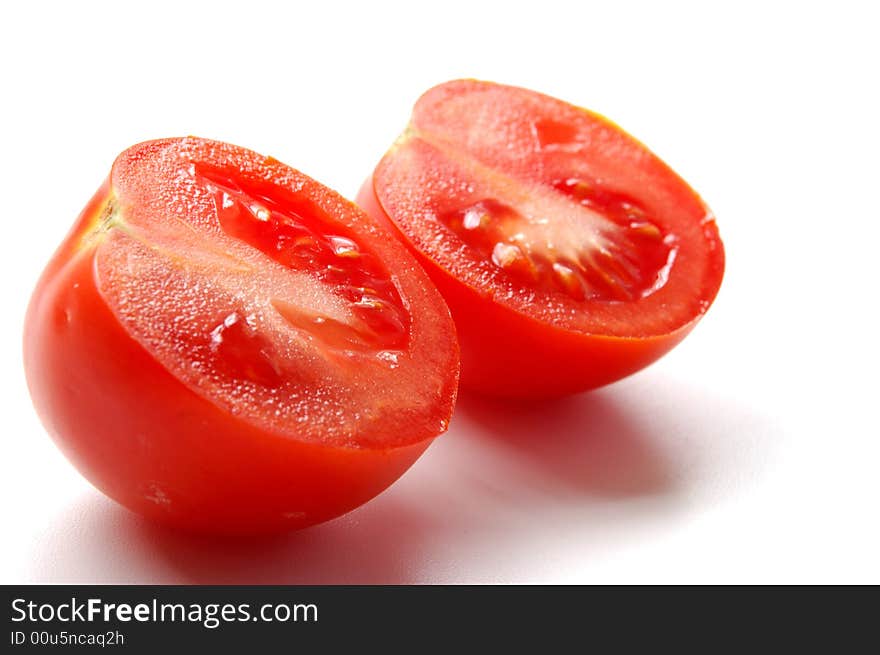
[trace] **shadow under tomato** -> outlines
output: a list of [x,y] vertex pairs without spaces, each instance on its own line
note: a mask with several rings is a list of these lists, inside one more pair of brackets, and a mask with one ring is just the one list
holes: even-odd
[[697,470],[700,461],[682,462],[682,434],[690,419],[684,398],[681,409],[668,402],[676,390],[646,406],[644,395],[615,389],[556,400],[526,403],[495,400],[462,394],[449,433],[440,438],[399,482],[368,504],[335,521],[290,534],[260,539],[221,539],[188,535],[150,524],[94,492],[74,504],[49,527],[36,552],[33,582],[197,584],[382,584],[537,581],[558,579],[550,558],[535,558],[536,549],[574,553],[571,560],[581,562],[618,545],[640,540],[647,532],[672,521],[682,511],[681,493]]
[[457,409],[462,419],[470,424],[469,431],[473,438],[485,440],[501,451],[508,451],[516,456],[538,476],[567,487],[570,492],[612,497],[629,497],[664,494],[674,491],[675,479],[670,464],[657,445],[655,436],[642,417],[627,412],[609,391],[603,390],[555,399],[530,401],[498,399],[467,393],[460,395]]
[[94,492],[70,507],[44,537],[33,573],[34,582],[68,583],[247,584],[373,584],[407,581],[407,551],[417,547],[418,517],[392,502],[374,502],[340,519],[309,529],[282,535],[253,538],[218,538],[189,534],[153,524]]

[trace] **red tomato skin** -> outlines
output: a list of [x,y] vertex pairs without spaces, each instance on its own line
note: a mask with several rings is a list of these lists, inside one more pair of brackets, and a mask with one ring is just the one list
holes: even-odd
[[589,390],[611,383],[638,371],[655,361],[684,339],[701,317],[669,333],[651,337],[625,338],[586,334],[554,327],[495,302],[485,294],[463,282],[416,248],[383,208],[377,196],[372,175],[363,185],[357,197],[357,204],[376,220],[392,228],[404,241],[444,297],[455,321],[461,353],[461,386],[485,395],[527,398],[554,397]]
[[95,274],[95,245],[83,244],[83,236],[95,228],[110,187],[106,182],[87,206],[39,280],[26,315],[24,338],[24,363],[29,388],[36,409],[53,440],[88,480],[122,505],[153,520],[191,531],[224,534],[266,533],[305,527],[339,516],[369,500],[393,483],[427,448],[432,438],[398,448],[381,449],[329,447],[268,432],[240,419],[195,393],[167,370],[125,331],[98,290]]

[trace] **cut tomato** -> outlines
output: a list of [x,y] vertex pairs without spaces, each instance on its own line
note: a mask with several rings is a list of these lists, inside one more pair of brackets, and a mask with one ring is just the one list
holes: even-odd
[[148,142],[127,150],[116,160],[109,179],[89,204],[39,282],[28,312],[24,344],[27,376],[34,403],[53,438],[92,483],[122,504],[152,518],[199,531],[245,533],[302,527],[340,515],[368,500],[392,483],[448,425],[457,388],[458,351],[454,327],[441,297],[405,248],[355,206],[304,175],[272,159],[223,143],[189,138]]
[[462,350],[462,385],[487,393],[518,396],[556,395],[589,389],[615,381],[651,363],[684,338],[713,301],[723,276],[724,254],[713,214],[688,185],[643,145],[604,118],[580,108],[528,90],[466,79],[433,87],[416,104],[409,127],[380,162],[358,197],[366,212],[396,228],[444,295],[455,319]]

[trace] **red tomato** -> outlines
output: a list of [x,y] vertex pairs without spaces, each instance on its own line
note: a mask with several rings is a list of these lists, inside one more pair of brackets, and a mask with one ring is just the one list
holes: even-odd
[[714,300],[723,275],[724,253],[712,213],[689,186],[644,146],[603,117],[529,90],[470,80],[449,82],[429,90],[416,104],[410,124],[362,188],[357,201],[369,214],[397,229],[444,296],[456,322],[462,355],[462,385],[487,393],[514,396],[556,395],[589,389],[618,380],[651,363],[683,339]]
[[404,247],[351,203],[309,178],[271,158],[221,143],[186,137],[143,143],[124,152],[43,274],[28,309],[24,342],[27,378],[36,409],[60,448],[95,486],[130,509],[157,520],[199,531],[243,534],[303,527],[338,516],[369,500],[397,479],[447,426],[457,389],[458,351],[453,324],[441,297]]

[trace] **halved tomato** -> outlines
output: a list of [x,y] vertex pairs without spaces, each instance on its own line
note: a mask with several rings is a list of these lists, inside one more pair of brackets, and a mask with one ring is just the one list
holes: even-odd
[[514,396],[556,395],[584,390],[613,382],[651,363],[683,339],[713,302],[723,276],[724,254],[712,212],[680,177],[635,139],[594,113],[525,89],[472,80],[445,83],[428,91],[415,105],[410,124],[361,189],[358,200],[370,215],[395,227],[437,285],[453,313],[462,350],[462,385],[487,393]]
[[115,161],[109,178],[84,211],[38,283],[27,314],[24,343],[27,378],[36,409],[58,445],[93,484],[120,503],[151,518],[200,531],[239,533],[299,528],[338,516],[370,499],[398,478],[448,425],[457,388],[458,350],[453,324],[443,300],[403,245],[348,201],[287,165],[235,146],[194,138],[145,142],[126,151]]

